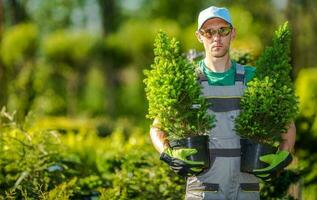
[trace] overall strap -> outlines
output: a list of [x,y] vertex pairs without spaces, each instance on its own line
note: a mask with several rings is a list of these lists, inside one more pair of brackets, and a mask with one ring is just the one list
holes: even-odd
[[197,67],[195,70],[196,76],[197,76],[197,80],[200,84],[205,81],[208,81],[204,73],[200,68],[201,67]]
[[243,66],[241,64],[237,63],[236,62],[236,66],[235,81],[235,85],[241,85],[245,84],[245,70]]

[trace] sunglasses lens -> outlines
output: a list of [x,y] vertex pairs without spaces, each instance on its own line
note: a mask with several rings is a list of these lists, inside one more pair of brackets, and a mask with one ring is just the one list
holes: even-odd
[[203,37],[211,38],[212,37],[211,32],[211,30],[209,29],[205,30],[201,29],[203,30],[200,30],[201,35],[205,36]]
[[231,27],[222,27],[224,28],[220,28],[218,31],[219,35],[222,36],[227,36],[231,31]]

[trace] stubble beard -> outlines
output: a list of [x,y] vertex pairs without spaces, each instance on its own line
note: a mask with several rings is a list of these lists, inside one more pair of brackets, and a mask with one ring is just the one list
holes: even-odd
[[219,52],[215,51],[214,52],[211,48],[211,55],[216,58],[221,58],[227,55],[229,51],[229,49],[227,48],[222,51],[217,51]]

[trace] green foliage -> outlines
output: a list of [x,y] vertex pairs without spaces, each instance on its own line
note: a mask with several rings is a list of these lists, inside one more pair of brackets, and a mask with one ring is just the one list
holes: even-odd
[[83,97],[83,101],[82,101],[84,109],[93,113],[102,113],[105,107],[105,103],[104,101],[106,96],[105,95],[106,87],[104,83],[105,83],[105,78],[104,78],[102,70],[101,70],[97,68],[91,68],[88,73],[86,78],[86,82]]
[[[152,154],[151,151],[142,151],[140,148],[140,151],[133,151],[126,156],[121,159],[121,163],[116,165],[122,169],[116,172],[115,177],[113,177],[112,186],[104,191],[102,193],[103,198],[108,199],[179,199],[183,198],[184,192],[184,180],[177,176],[168,168],[160,166],[160,162],[157,156],[153,156],[153,152]],[[155,166],[156,164],[156,168],[152,168]]]
[[[186,58],[182,57],[179,43],[175,38],[169,39],[166,33],[160,31],[155,41],[155,47],[154,51],[155,57],[154,62],[151,66],[152,70],[145,70],[145,74],[147,77],[144,81],[146,87],[145,89],[149,103],[149,108],[147,117],[151,119],[155,119],[160,123],[156,125],[162,130],[165,131],[170,139],[177,139],[194,135],[198,135],[205,134],[213,125],[213,118],[207,114],[207,108],[208,106],[201,94],[201,89],[196,79],[195,68]],[[197,105],[199,108],[193,108],[193,105]]]
[[[111,48],[118,49],[121,54],[126,54],[138,65],[142,65],[137,67],[144,68],[146,66],[141,66],[151,62],[153,55],[152,46],[152,42],[155,38],[155,34],[161,29],[167,30],[168,34],[179,35],[180,31],[179,25],[173,21],[167,20],[158,19],[156,20],[147,21],[143,20],[128,20],[121,26],[117,32],[110,35],[106,39],[106,46]],[[127,41],[129,41],[129,45],[127,45]]]
[[117,102],[118,107],[120,107],[120,111],[118,111],[118,114],[122,116],[127,115],[133,116],[133,118],[139,120],[139,121],[143,121],[146,113],[147,112],[145,103],[140,104],[140,102],[144,102],[145,101],[144,86],[141,80],[140,79],[139,74],[135,72],[135,75],[129,71],[133,70],[134,69],[126,69],[128,70],[131,78],[126,78],[125,81],[120,88],[120,90],[118,96],[119,96]]
[[[33,81],[33,88],[36,92],[36,94],[30,110],[38,115],[59,115],[65,113],[67,110],[67,101],[65,87],[65,82],[64,77],[62,77],[63,72],[65,67],[61,65],[57,69],[53,68],[55,67],[43,62],[41,62],[32,67],[36,69],[34,73]],[[16,109],[16,107],[12,107]]]
[[[62,29],[69,27],[73,23],[71,23],[74,12],[78,11],[78,10],[82,9],[80,3],[82,1],[66,0],[61,1],[57,0],[45,1],[32,0],[28,0],[30,1],[23,2],[26,6],[27,11],[30,18],[33,21],[39,26],[41,30],[46,32],[51,31]],[[78,15],[76,15],[76,20],[83,20]]]
[[294,120],[298,112],[298,104],[289,74],[291,69],[289,62],[289,58],[290,32],[287,23],[285,23],[275,32],[275,36],[273,40],[273,46],[266,48],[264,52],[256,63],[257,69],[254,80],[248,83],[248,87],[245,92],[245,94],[241,101],[242,113],[236,118],[236,130],[242,137],[252,139],[261,143],[273,145],[282,140],[281,134],[286,132],[290,123]]
[[292,89],[289,88],[285,85],[281,87],[275,88],[278,84],[276,80],[268,77],[266,77],[262,80],[256,78],[248,84],[248,88],[245,92],[245,98],[241,99],[241,104],[245,108],[241,114],[237,119],[236,129],[243,137],[250,138],[261,143],[273,144],[277,141],[281,141],[281,133],[287,132],[288,125],[294,117],[294,106],[297,102]]
[[[316,117],[317,109],[317,104],[315,100],[317,99],[317,69],[315,68],[306,68],[308,69],[304,69],[300,72],[296,81],[296,91],[300,99],[300,111],[302,116],[305,117],[311,118]],[[313,132],[317,132],[317,130]]]
[[303,192],[303,199],[313,200],[317,198],[317,177],[316,164],[317,156],[316,152],[317,134],[317,105],[316,101],[317,95],[317,68],[308,68],[300,71],[300,72],[296,81],[296,91],[299,96],[300,100],[300,117],[296,120],[297,132],[297,149],[299,149],[298,154],[301,160],[301,166],[303,169],[303,183],[304,187]]
[[141,9],[136,12],[131,13],[138,16],[143,15],[143,18],[163,18],[172,19],[176,21],[183,26],[188,25],[194,23],[198,12],[204,7],[209,5],[206,1],[200,0],[184,0],[181,4],[177,1],[162,0],[157,2],[156,2],[149,0],[144,0],[142,4],[140,5]]
[[301,159],[300,168],[301,166],[303,172],[302,175],[302,179],[301,183],[303,186],[303,199],[305,199],[312,200],[317,198],[317,185],[317,169],[316,171],[317,164],[316,159],[317,161],[317,154],[315,150],[316,139],[311,137],[309,132],[305,132],[302,134],[307,134],[308,139],[300,139],[299,143],[307,144],[307,140],[313,144],[308,143],[308,147],[304,147],[302,148],[303,145],[299,145],[299,150],[297,154],[298,154],[300,159]]
[[[246,50],[252,52],[253,55],[258,56],[260,53],[263,47],[263,39],[269,37],[267,34],[263,36],[259,34],[259,31],[261,31],[263,25],[259,23],[257,19],[255,19],[253,14],[255,10],[247,10],[246,5],[242,5],[236,4],[236,5],[229,7],[230,13],[233,20],[233,25],[236,29],[236,36],[235,40],[232,41],[232,45],[231,47],[235,49],[239,49],[238,53]],[[267,29],[265,30],[269,30],[271,29]],[[235,4],[235,2],[232,3]]]
[[50,190],[54,184],[58,184],[64,180],[63,174],[57,173],[49,173],[48,169],[60,160],[61,152],[63,149],[59,142],[58,137],[54,131],[28,131],[13,121],[13,116],[7,113],[2,108],[1,116],[0,151],[0,167],[1,171],[0,182],[0,187],[3,189],[0,193],[3,196],[5,192],[9,192],[9,188],[14,190],[16,199],[26,195],[30,197],[37,197],[41,195],[41,191]]
[[[47,70],[47,77],[45,86],[39,95],[37,95],[36,102],[43,101],[42,103],[34,105],[34,110],[41,111],[45,114],[56,115],[64,114],[68,113],[75,114],[81,113],[95,116],[105,112],[107,104],[106,96],[104,91],[107,91],[106,79],[104,75],[106,75],[105,70],[98,62],[100,62],[100,57],[94,55],[99,55],[102,50],[99,45],[103,46],[105,44],[99,44],[102,40],[97,36],[84,31],[73,31],[59,30],[44,37],[42,45],[42,57],[44,61],[41,66],[43,71]],[[47,104],[45,106],[41,106],[41,104]]]
[[294,200],[296,199],[289,194],[288,193],[288,189],[290,185],[295,183],[299,181],[300,175],[299,171],[293,170],[284,170],[279,176],[275,178],[268,184],[269,183],[264,183],[260,184],[261,188],[260,196],[262,200]]
[[79,121],[64,118],[60,120],[56,118],[49,121],[29,122],[23,125],[14,123],[14,116],[8,113],[3,109],[1,113],[0,152],[0,196],[6,199],[84,199],[89,198],[112,199],[183,199],[185,181],[172,172],[167,166],[163,166],[158,155],[141,129],[132,126],[124,120],[117,122],[111,135],[100,137],[94,123],[88,123],[83,120]]
[[14,110],[18,110],[16,119],[21,120],[23,119],[27,113],[36,94],[33,86],[34,76],[36,69],[34,65],[36,59],[34,59],[38,52],[38,43],[39,39],[38,27],[30,22],[26,24],[20,24],[7,29],[3,34],[2,42],[0,46],[0,58],[3,62],[3,70],[1,65],[0,67],[1,85],[2,92],[1,97],[6,100],[2,103],[6,103],[9,109]]
[[64,63],[70,64],[72,65],[82,63],[88,60],[93,47],[96,41],[95,37],[84,32],[76,32],[58,31],[53,33],[46,37],[43,43],[43,52],[45,57],[50,60],[59,63],[59,62]]
[[230,51],[230,58],[240,64],[245,65],[253,65],[254,58],[250,52],[239,50],[238,50],[235,49]]
[[58,185],[53,189],[48,192],[46,192],[41,195],[41,199],[50,200],[57,200],[55,199],[65,200],[70,199],[74,191],[73,191],[76,186],[76,183],[77,179],[75,178],[68,181],[66,181]]
[[275,74],[277,81],[280,85],[285,85],[289,86],[293,84],[290,79],[290,74],[292,67],[289,62],[290,62],[290,52],[291,32],[289,26],[287,22],[282,25],[279,28],[275,33],[273,38],[273,42],[272,46],[266,48],[263,53],[257,61],[256,64],[257,69],[255,76],[262,80],[265,76],[272,77],[272,72],[279,72]]
[[33,24],[22,24],[12,27],[5,31],[2,37],[2,40],[0,48],[0,54],[4,64],[8,67],[11,68],[17,65],[21,65],[26,59],[35,55],[37,46],[38,36],[38,32],[37,27]]

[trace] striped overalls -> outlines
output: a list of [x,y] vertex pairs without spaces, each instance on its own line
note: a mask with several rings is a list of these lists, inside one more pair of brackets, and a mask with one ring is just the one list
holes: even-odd
[[235,84],[230,86],[217,86],[209,85],[206,78],[201,70],[199,74],[199,81],[202,87],[203,94],[207,100],[212,103],[211,107],[208,109],[208,113],[216,115],[216,127],[209,132],[209,144],[211,163],[210,169],[206,172],[197,176],[189,177],[187,180],[186,193],[186,200],[197,199],[224,200],[256,200],[260,199],[259,194],[259,187],[258,180],[254,175],[240,172],[240,137],[234,132],[234,119],[240,113],[239,103],[245,88],[245,71],[243,66],[237,64],[236,67],[235,80]]

